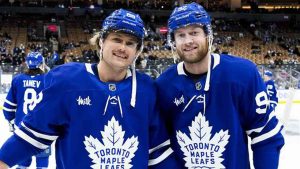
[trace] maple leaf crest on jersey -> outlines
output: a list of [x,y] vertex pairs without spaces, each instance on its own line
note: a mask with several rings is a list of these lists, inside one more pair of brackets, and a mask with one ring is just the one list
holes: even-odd
[[135,152],[138,148],[138,137],[133,136],[124,141],[125,131],[122,130],[122,127],[116,119],[113,116],[112,118],[105,127],[103,132],[101,130],[102,140],[102,144],[98,139],[91,136],[85,138],[84,144],[86,149],[89,153],[89,157],[92,159],[94,164],[91,166],[93,169],[106,168],[109,166],[109,168],[120,168],[129,169],[133,166],[130,163],[132,158],[135,156]]
[[184,160],[186,161],[185,166],[191,169],[198,168],[204,168],[210,169],[212,168],[217,169],[226,168],[222,164],[223,159],[222,154],[228,142],[230,136],[227,129],[226,131],[220,130],[219,132],[212,136],[211,132],[212,128],[206,120],[205,116],[202,116],[201,111],[195,118],[190,127],[189,125],[190,137],[185,134],[179,130],[177,132],[177,140],[185,156]]

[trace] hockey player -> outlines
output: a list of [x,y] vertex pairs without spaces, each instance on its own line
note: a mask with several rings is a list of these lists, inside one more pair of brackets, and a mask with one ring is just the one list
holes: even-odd
[[272,72],[267,70],[267,71],[264,72],[264,78],[263,76],[267,90],[268,97],[269,103],[270,106],[275,110],[276,105],[277,107],[278,101],[277,92],[274,81],[272,78],[273,77],[273,73]]
[[0,158],[4,163],[0,164],[10,166],[46,148],[55,140],[56,166],[60,169],[85,169],[89,168],[100,169],[141,169],[152,168],[171,168],[170,155],[173,150],[169,147],[170,143],[163,128],[163,123],[160,122],[159,114],[156,110],[156,91],[154,83],[149,76],[135,72],[134,65],[135,60],[142,49],[145,30],[140,15],[121,9],[115,11],[104,20],[101,34],[95,38],[100,48],[100,62],[96,64],[71,63],[55,68],[48,73],[45,79],[45,88],[42,92],[42,99],[32,112],[26,116],[17,131],[4,145],[0,151]]
[[[35,107],[35,105],[39,102],[41,98],[39,94],[44,87],[45,67],[44,59],[41,53],[37,52],[29,52],[26,58],[26,64],[28,68],[24,73],[18,75],[13,79],[12,84],[3,106],[3,112],[6,120],[8,120],[11,132],[15,132],[15,125],[20,125],[21,122],[24,116]],[[36,167],[39,169],[46,168],[48,167],[48,163],[50,152],[50,148],[47,148],[46,150],[36,156]],[[17,169],[24,169],[30,166],[32,161],[31,156],[27,159],[19,163]]]
[[159,106],[168,126],[171,136],[171,144],[175,154],[178,159],[178,168],[187,168],[191,169],[195,168],[234,169],[250,169],[247,136],[251,137],[251,146],[253,153],[253,160],[255,169],[277,169],[280,150],[284,144],[284,140],[281,134],[282,126],[268,107],[268,100],[265,86],[254,64],[248,60],[224,54],[220,55],[211,53],[213,38],[212,26],[210,17],[203,7],[194,2],[174,9],[168,21],[168,36],[170,44],[177,52],[183,62],[171,67],[162,74],[156,81],[159,89],[158,100]]

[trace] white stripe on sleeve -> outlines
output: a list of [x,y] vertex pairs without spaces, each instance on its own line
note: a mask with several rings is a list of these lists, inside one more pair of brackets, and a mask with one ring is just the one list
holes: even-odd
[[39,142],[39,141],[36,140],[32,138],[25,133],[19,129],[18,128],[15,130],[15,134],[17,135],[27,142],[36,147],[40,149],[45,149],[49,147],[49,146]]
[[246,131],[247,135],[249,135],[254,132],[258,133],[262,131],[263,129],[268,123],[272,118],[273,117],[275,116],[275,111],[273,110],[269,115],[269,117],[267,122],[264,126],[254,129]]
[[7,111],[8,112],[16,112],[16,109],[11,109],[4,107],[3,106],[3,110]]
[[157,158],[153,159],[150,159],[148,162],[148,166],[156,165],[157,164],[161,162],[166,159],[169,155],[173,153],[173,150],[170,148],[168,149],[161,155]]
[[265,140],[275,135],[280,131],[282,124],[279,122],[274,129],[273,129],[267,133],[264,134],[259,136],[252,139],[251,144],[255,144]]
[[168,140],[163,143],[149,150],[149,154],[150,154],[155,151],[159,149],[168,145],[170,145],[170,140]]
[[13,106],[17,106],[17,104],[10,101],[6,99],[5,102],[10,105]]
[[22,122],[21,124],[26,130],[30,132],[35,136],[39,138],[40,138],[52,141],[56,140],[58,137],[59,136],[55,136],[43,134],[37,132],[29,128]]

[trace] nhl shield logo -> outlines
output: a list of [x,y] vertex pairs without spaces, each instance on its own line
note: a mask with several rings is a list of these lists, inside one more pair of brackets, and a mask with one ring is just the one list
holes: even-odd
[[116,89],[116,85],[114,84],[109,84],[109,90],[111,91],[115,91]]
[[196,90],[201,90],[202,86],[200,82],[198,82],[195,84]]

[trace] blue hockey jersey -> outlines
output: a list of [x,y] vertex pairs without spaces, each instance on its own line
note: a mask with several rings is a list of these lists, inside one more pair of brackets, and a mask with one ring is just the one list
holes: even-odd
[[[89,168],[100,169],[139,169],[154,168],[167,168],[174,163],[168,163],[171,158],[168,158],[173,151],[169,146],[170,142],[167,136],[155,105],[156,101],[156,89],[153,81],[147,76],[143,74],[137,73],[137,85],[136,102],[135,107],[131,107],[130,102],[132,83],[131,71],[127,71],[127,77],[123,81],[115,83],[104,83],[99,78],[96,65],[76,63],[72,63],[66,65],[60,66],[52,70],[46,75],[42,101],[37,105],[33,112],[29,113],[21,124],[20,129],[15,131],[15,135],[5,143],[0,152],[0,159],[10,165],[21,159],[25,156],[22,152],[35,153],[47,147],[56,139],[56,158],[57,168],[62,169],[85,169]],[[14,149],[8,148],[14,145]]]
[[250,169],[247,136],[252,137],[251,145],[254,156],[254,163],[255,169],[277,169],[280,148],[284,145],[284,140],[281,134],[282,126],[274,115],[272,109],[268,109],[268,100],[265,86],[254,64],[247,60],[227,55],[222,55],[212,54],[210,86],[208,91],[204,90],[206,75],[203,75],[198,81],[194,82],[184,71],[183,62],[171,67],[158,78],[156,82],[158,87],[158,102],[164,118],[168,126],[171,136],[171,144],[178,160],[178,168],[232,169]]
[[15,120],[15,124],[18,125],[26,114],[35,107],[38,102],[42,100],[39,94],[42,90],[44,87],[44,74],[41,74],[33,76],[25,74],[20,74],[15,77],[12,81],[11,87],[4,102],[3,108],[3,112],[6,120],[10,121]]
[[277,106],[278,102],[277,91],[273,80],[269,80],[265,82],[266,88],[267,88],[267,92],[269,100],[270,105],[274,108]]

